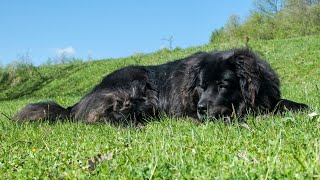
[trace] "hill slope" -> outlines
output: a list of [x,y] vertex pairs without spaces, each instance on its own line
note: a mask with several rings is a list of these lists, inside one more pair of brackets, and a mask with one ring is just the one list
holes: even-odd
[[[199,47],[195,47],[186,49],[167,50],[163,50],[150,54],[138,54],[127,58],[117,59],[110,59],[88,62],[57,65],[43,66],[35,68],[19,68],[23,72],[19,74],[12,71],[8,75],[8,71],[2,74],[0,89],[0,100],[11,100],[19,98],[35,97],[44,98],[53,98],[61,96],[81,96],[87,92],[106,75],[114,70],[127,65],[150,65],[158,64],[177,59],[182,58],[198,51],[202,51],[221,50],[236,47],[244,46],[240,43],[231,44],[213,45],[207,45]],[[319,46],[320,48],[320,37],[306,37],[302,38],[283,40],[259,41],[251,42],[250,47],[255,51],[259,52],[263,57],[269,61],[279,74],[283,85],[296,85],[307,82],[311,82],[314,86],[319,81],[320,73],[319,63],[320,59]],[[8,81],[3,77],[4,75],[10,76],[14,76]],[[304,87],[307,89],[315,87]]]

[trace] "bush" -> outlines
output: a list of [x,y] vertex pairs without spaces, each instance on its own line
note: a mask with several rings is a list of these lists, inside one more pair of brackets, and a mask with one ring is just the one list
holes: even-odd
[[[286,1],[281,1],[283,4],[283,8],[275,10],[271,8],[269,13],[265,10],[269,8],[260,8],[260,10],[253,11],[249,17],[241,24],[239,17],[234,15],[230,16],[229,20],[224,27],[213,31],[210,38],[210,43],[220,43],[228,41],[241,40],[245,37],[249,37],[251,39],[267,40],[274,39],[279,39],[296,37],[312,35],[320,35],[320,2],[316,1],[310,4],[309,1],[303,0],[288,0]],[[261,0],[261,3],[269,3],[272,1],[265,1]]]

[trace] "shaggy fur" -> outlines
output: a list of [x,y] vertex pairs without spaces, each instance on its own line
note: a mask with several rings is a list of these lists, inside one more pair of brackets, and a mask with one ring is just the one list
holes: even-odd
[[28,105],[15,115],[14,119],[19,121],[48,119],[51,120],[71,118],[88,122],[95,122],[101,120],[105,120],[113,122],[140,122],[149,117],[158,117],[159,114],[163,114],[181,117],[187,116],[200,120],[207,118],[231,117],[230,118],[242,117],[249,112],[265,113],[272,112],[281,112],[285,110],[290,110],[294,111],[306,109],[307,105],[294,102],[289,100],[281,99],[279,79],[268,63],[262,60],[255,54],[249,50],[237,49],[236,50],[213,52],[208,53],[204,52],[200,52],[185,58],[156,66],[129,66],[115,71],[104,78],[90,93],[85,96],[75,105],[66,109],[53,102],[45,102]]

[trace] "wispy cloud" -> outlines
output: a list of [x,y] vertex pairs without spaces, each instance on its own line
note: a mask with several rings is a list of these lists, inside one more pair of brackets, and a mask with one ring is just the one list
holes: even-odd
[[55,51],[56,55],[59,56],[73,56],[76,52],[76,50],[71,46],[63,48],[56,48]]

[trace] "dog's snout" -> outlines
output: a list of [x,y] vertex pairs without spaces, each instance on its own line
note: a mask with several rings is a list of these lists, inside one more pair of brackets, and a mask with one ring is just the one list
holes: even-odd
[[202,115],[206,114],[207,112],[207,104],[205,103],[199,103],[197,107],[198,113]]

